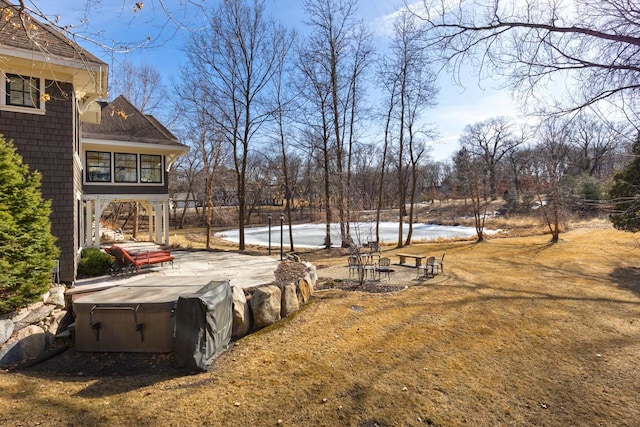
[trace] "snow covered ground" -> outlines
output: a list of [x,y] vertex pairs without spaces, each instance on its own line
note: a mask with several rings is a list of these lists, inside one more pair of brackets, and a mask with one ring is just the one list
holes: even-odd
[[[421,223],[413,225],[412,241],[429,240],[445,238],[471,237],[476,235],[475,228],[459,226],[445,226]],[[294,242],[295,246],[314,248],[323,246],[325,231],[325,224],[297,224],[292,226]],[[361,245],[369,241],[375,240],[375,222],[370,222],[351,223],[351,236],[357,244]],[[245,243],[267,246],[269,241],[269,228],[265,227],[245,228]],[[382,242],[397,242],[399,226],[397,222],[382,222],[380,226],[380,237]],[[280,247],[280,224],[276,223],[271,226],[271,241],[272,247]],[[232,242],[238,242],[238,229],[217,233],[216,236]],[[340,237],[339,224],[335,223],[331,227],[331,237],[333,246],[339,246],[341,242]],[[289,238],[288,225],[283,225],[283,236],[284,244],[288,245]],[[404,223],[403,232],[403,241],[408,233],[408,225]]]

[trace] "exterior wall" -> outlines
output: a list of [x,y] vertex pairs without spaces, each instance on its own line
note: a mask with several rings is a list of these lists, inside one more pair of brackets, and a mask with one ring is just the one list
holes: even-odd
[[156,195],[161,194],[168,195],[168,181],[169,177],[167,172],[164,170],[164,184],[137,185],[109,184],[98,184],[84,183],[83,190],[84,194],[91,195],[98,195],[102,194],[109,195],[138,194],[145,194]]
[[73,89],[71,84],[46,82],[47,92],[51,98],[46,104],[46,115],[41,115],[4,111],[0,111],[0,131],[7,140],[12,140],[30,170],[38,170],[42,175],[42,189],[43,197],[52,201],[52,213],[51,218],[53,235],[57,237],[57,246],[61,249],[60,260],[60,279],[65,282],[75,281],[77,242],[75,220],[78,214],[75,201],[77,192],[80,188],[74,173],[74,137],[73,120],[74,110]]

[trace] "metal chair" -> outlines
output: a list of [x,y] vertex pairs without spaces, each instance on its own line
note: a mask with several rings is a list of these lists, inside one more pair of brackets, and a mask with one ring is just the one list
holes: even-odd
[[[424,278],[428,277],[429,273],[429,271],[432,278],[434,275],[435,256],[429,256],[426,261],[425,264],[417,267],[418,273],[417,277],[420,278]],[[424,274],[421,275],[419,271],[424,270]]]
[[352,274],[354,271],[357,275],[359,278],[360,274],[361,265],[358,260],[358,257],[354,255],[350,255],[348,258],[349,275],[350,279]]
[[378,273],[380,278],[382,274],[386,274],[388,279],[390,279],[390,270],[391,272],[390,263],[390,259],[387,257],[382,257],[384,258],[380,258],[378,266]]
[[435,261],[434,264],[434,268],[436,272],[433,274],[439,274],[444,272],[444,260],[446,253],[443,253],[443,254],[440,261]]

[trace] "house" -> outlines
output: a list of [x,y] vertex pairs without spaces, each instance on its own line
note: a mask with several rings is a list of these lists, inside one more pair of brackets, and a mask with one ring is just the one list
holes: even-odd
[[84,246],[99,246],[101,233],[99,221],[92,221],[92,218],[99,218],[106,207],[113,202],[139,202],[149,213],[149,240],[165,245],[169,243],[169,216],[170,202],[168,186],[168,171],[179,156],[188,153],[188,147],[179,143],[174,135],[152,116],[143,114],[124,97],[120,96],[111,102],[98,102],[101,113],[100,124],[82,124],[81,156],[83,164],[83,203],[85,216],[81,221],[83,231],[81,240]]
[[[42,173],[42,196],[52,202],[52,232],[61,251],[59,275],[61,281],[71,285],[75,280],[79,254],[83,246],[98,245],[99,227],[97,219],[107,200],[136,197],[154,209],[156,224],[162,224],[162,232],[166,233],[166,214],[161,213],[168,199],[166,171],[178,153],[186,151],[164,127],[154,119],[137,111],[123,98],[116,99],[112,106],[126,115],[127,130],[121,129],[110,120],[101,129],[100,122],[105,116],[112,120],[108,104],[95,102],[107,95],[108,65],[68,39],[55,29],[26,15],[4,0],[0,0],[0,74],[5,84],[0,84],[0,134],[12,141],[30,169]],[[122,165],[129,174],[123,183],[115,175],[117,165]],[[82,135],[86,126],[88,134],[85,145]],[[102,129],[108,129],[115,133],[109,138]],[[126,132],[135,130],[141,133],[127,136]],[[164,144],[172,145],[171,149],[160,148]],[[133,183],[135,161],[137,174]],[[107,161],[105,152],[111,156]]]

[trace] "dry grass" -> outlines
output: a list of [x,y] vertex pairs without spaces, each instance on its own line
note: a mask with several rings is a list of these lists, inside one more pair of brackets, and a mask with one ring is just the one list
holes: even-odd
[[[640,246],[633,236],[604,226],[577,228],[561,236],[561,243],[549,246],[547,236],[492,239],[479,245],[471,242],[430,243],[403,249],[404,251],[447,253],[445,278],[391,294],[369,294],[357,292],[321,291],[299,314],[241,340],[218,359],[209,373],[183,377],[171,370],[134,373],[129,377],[50,372],[45,367],[0,375],[0,425],[183,425],[306,426],[531,425],[560,426],[577,425],[634,426],[640,418],[640,270],[636,269]],[[322,258],[323,265],[343,262],[343,258]]]

